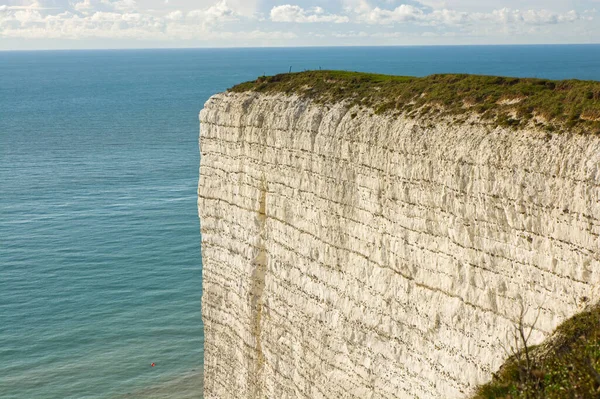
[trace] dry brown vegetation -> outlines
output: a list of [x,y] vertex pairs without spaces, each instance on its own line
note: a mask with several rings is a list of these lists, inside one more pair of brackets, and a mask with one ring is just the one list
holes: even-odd
[[477,114],[482,121],[498,126],[513,127],[536,127],[553,131],[558,129],[586,133],[600,134],[600,82],[572,80],[556,81],[542,79],[502,77],[456,74],[433,75],[421,78],[338,71],[310,71],[259,77],[254,81],[243,83],[230,89],[235,92],[254,91],[264,93],[288,93],[310,98],[317,102],[329,103],[347,100],[350,104],[370,108],[376,113],[404,114],[410,117],[451,116],[458,122],[465,121],[473,114]]

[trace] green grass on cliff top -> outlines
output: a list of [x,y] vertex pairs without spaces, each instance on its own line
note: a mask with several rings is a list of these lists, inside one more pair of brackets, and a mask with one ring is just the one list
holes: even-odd
[[511,127],[536,127],[551,130],[567,128],[571,131],[600,134],[600,82],[572,80],[555,81],[542,79],[501,77],[457,74],[433,75],[421,78],[338,71],[309,71],[260,77],[256,80],[235,86],[229,90],[235,92],[287,93],[309,98],[320,103],[331,103],[346,100],[352,105],[357,105],[372,109],[376,114],[388,112],[398,115],[403,114],[413,117],[436,116],[453,116],[456,122],[462,122],[475,113],[490,124]]

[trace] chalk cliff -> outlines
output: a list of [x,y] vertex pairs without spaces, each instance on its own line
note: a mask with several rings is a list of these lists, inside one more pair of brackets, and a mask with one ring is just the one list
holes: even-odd
[[503,127],[481,122],[476,116],[457,124],[447,115],[435,119],[380,112],[345,101],[322,102],[294,93],[227,92],[211,97],[200,114],[201,161],[198,200],[202,237],[203,283],[202,309],[205,329],[204,398],[465,398],[476,385],[488,381],[507,356],[502,347],[523,306],[528,311],[525,322],[531,324],[540,310],[533,337],[534,344],[546,338],[559,323],[576,312],[581,305],[598,298],[597,290],[600,279],[600,137],[596,135],[545,132],[540,129]]

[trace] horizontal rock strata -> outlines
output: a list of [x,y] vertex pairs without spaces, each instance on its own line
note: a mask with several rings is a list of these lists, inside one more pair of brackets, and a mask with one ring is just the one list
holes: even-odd
[[222,93],[211,98],[201,113],[201,162],[198,204],[202,235],[203,285],[202,307],[205,330],[205,398],[457,398],[467,396],[475,385],[488,381],[507,355],[502,347],[522,308],[530,325],[540,311],[532,339],[538,342],[587,301],[595,299],[600,275],[600,137],[490,128],[479,122],[453,125],[450,120],[429,121],[382,115],[342,104],[323,105],[295,96],[249,93]]

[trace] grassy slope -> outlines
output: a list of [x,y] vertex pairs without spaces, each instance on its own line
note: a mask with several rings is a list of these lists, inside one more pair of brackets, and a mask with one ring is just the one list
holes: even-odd
[[600,306],[595,306],[571,318],[558,327],[553,336],[540,346],[533,348],[532,362],[528,369],[524,356],[511,356],[494,377],[492,382],[480,387],[474,399],[522,398],[527,399],[553,399],[576,398],[587,399],[600,398]]
[[389,112],[416,117],[437,116],[441,115],[455,116],[458,123],[464,121],[474,112],[493,125],[521,127],[535,127],[551,130],[566,128],[573,131],[600,134],[600,82],[572,80],[559,81],[456,74],[434,75],[422,78],[335,71],[309,71],[260,78],[232,87],[230,91],[237,92],[254,91],[264,93],[276,93],[280,92],[308,97],[318,102],[329,103],[347,100],[353,105],[358,105],[373,109],[377,113]]

